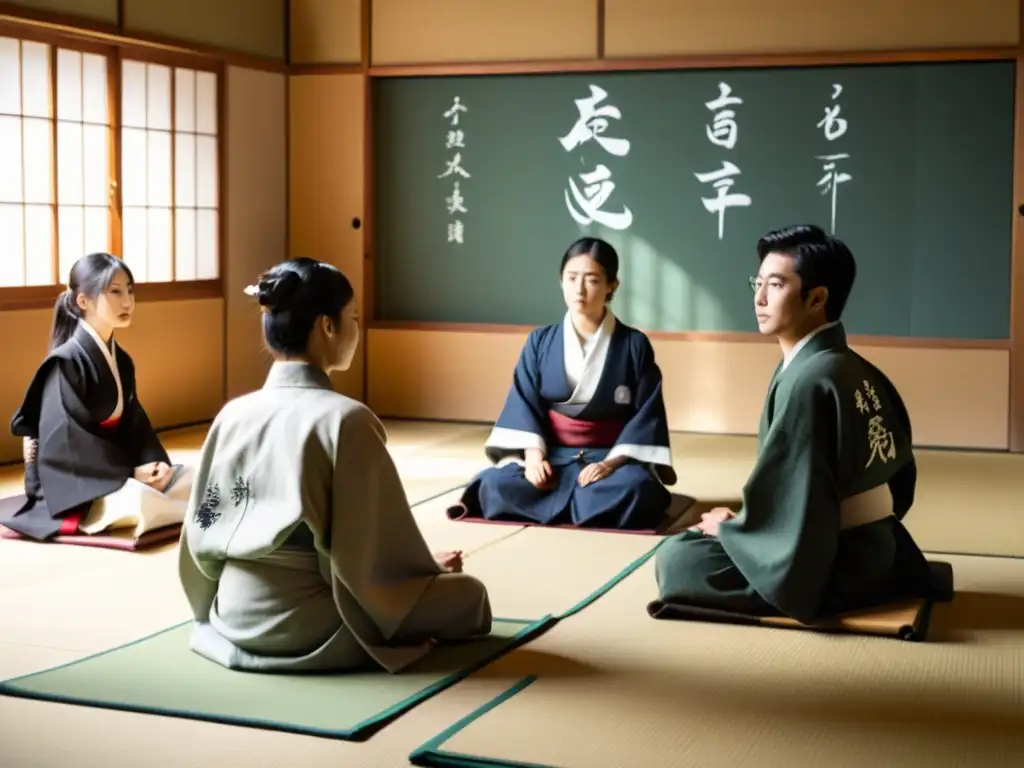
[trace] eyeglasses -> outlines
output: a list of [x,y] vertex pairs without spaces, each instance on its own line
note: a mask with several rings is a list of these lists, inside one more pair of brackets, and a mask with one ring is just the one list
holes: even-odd
[[[763,285],[764,281],[761,277],[753,276],[748,278],[748,283],[752,291],[756,294],[760,287]],[[787,281],[779,275],[769,275],[768,280],[774,287],[781,287],[785,285]]]

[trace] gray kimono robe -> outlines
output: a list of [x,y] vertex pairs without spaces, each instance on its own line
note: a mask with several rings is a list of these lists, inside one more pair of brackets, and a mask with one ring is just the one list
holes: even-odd
[[297,362],[275,362],[262,389],[229,402],[216,417],[202,450],[180,542],[179,574],[196,622],[191,649],[227,667],[265,672],[333,671],[379,666],[394,673],[428,654],[432,639],[449,639],[489,633],[492,615],[485,587],[470,575],[445,573],[434,560],[414,519],[397,472],[386,448],[384,427],[367,407],[332,390],[329,377],[317,367]]

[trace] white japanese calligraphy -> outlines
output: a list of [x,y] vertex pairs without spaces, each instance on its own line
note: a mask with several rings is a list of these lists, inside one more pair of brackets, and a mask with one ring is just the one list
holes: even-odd
[[[612,229],[621,230],[627,229],[633,223],[633,214],[625,204],[618,212],[610,212],[603,209],[616,187],[610,169],[602,163],[598,163],[591,172],[578,174],[582,187],[570,176],[568,189],[564,190],[564,198],[569,213],[576,222],[584,226],[595,222]],[[607,91],[591,83],[589,97],[575,100],[578,118],[572,129],[565,136],[558,138],[562,146],[568,153],[592,140],[605,151],[617,157],[625,157],[629,153],[631,145],[628,139],[606,136],[610,119],[620,120],[623,114],[617,107],[609,103],[602,104],[608,96]]]
[[749,207],[752,203],[751,197],[745,194],[729,192],[735,182],[735,176],[741,175],[740,169],[729,161],[723,161],[721,169],[705,173],[695,173],[696,178],[703,184],[711,183],[717,192],[717,196],[710,198],[701,198],[704,206],[708,212],[718,215],[718,240],[724,239],[724,217],[726,209],[733,207]]
[[577,122],[569,133],[559,139],[566,151],[571,151],[582,144],[592,139],[609,153],[620,157],[628,154],[630,147],[629,140],[603,136],[608,127],[608,118],[621,119],[621,110],[610,104],[600,107],[596,106],[608,96],[607,92],[598,86],[590,84],[591,97],[575,100],[579,115]]
[[458,126],[460,121],[459,112],[463,113],[468,111],[468,108],[461,103],[460,97],[455,96],[451,107],[443,113],[444,117],[449,119],[452,126]]
[[[706,210],[718,216],[718,239],[723,240],[725,212],[729,207],[749,207],[752,201],[749,195],[729,192],[736,182],[735,177],[741,173],[740,169],[732,162],[723,159],[721,168],[715,171],[694,174],[702,184],[712,184],[717,193],[715,197],[703,197],[702,201]],[[715,99],[705,102],[706,108],[714,113],[712,122],[706,126],[707,139],[713,144],[727,150],[734,150],[738,137],[738,127],[735,110],[725,108],[743,104],[743,100],[733,94],[731,87],[726,82],[720,82],[718,86],[719,94]]]
[[465,136],[463,130],[451,130],[453,131],[448,131],[445,146],[446,149],[457,148],[465,148]]
[[449,214],[460,213],[466,213],[468,212],[464,205],[464,198],[461,193],[459,181],[455,181],[453,185],[453,191],[452,195],[446,198],[447,209]]
[[[837,202],[838,186],[852,180],[852,176],[847,172],[839,170],[838,162],[849,159],[850,155],[845,152],[833,152],[815,156],[822,162],[823,175],[817,184],[823,195],[831,195],[831,233],[835,232],[837,212]],[[846,134],[848,127],[847,120],[841,116],[841,104],[835,103],[824,108],[825,116],[815,125],[823,130],[825,138],[828,142],[834,141]],[[833,84],[832,101],[836,102],[843,90],[843,85]]]
[[629,208],[624,206],[621,212],[613,213],[600,210],[616,187],[611,180],[611,173],[605,165],[599,164],[593,172],[580,174],[579,177],[585,185],[581,191],[573,178],[569,180],[570,190],[565,190],[565,200],[570,214],[579,224],[587,225],[594,221],[615,230],[623,230],[629,227],[633,219],[633,215]]
[[[462,151],[456,151],[446,163],[445,171],[437,175],[438,179],[453,177],[451,194],[444,199],[448,215],[466,214],[467,210],[459,179],[470,179],[471,175],[463,166]],[[469,111],[459,96],[455,96],[450,108],[443,113],[443,117],[448,118],[451,129],[446,131],[445,150],[466,149],[466,137],[462,128],[454,128],[460,124],[460,115]],[[447,243],[464,244],[465,226],[461,219],[457,218],[447,224]]]
[[471,175],[462,167],[461,162],[462,162],[461,153],[457,152],[451,160],[447,162],[446,169],[443,173],[439,174],[437,178],[444,178],[453,174],[461,176],[465,178],[471,178]]
[[712,123],[706,126],[707,137],[713,144],[729,149],[734,148],[737,140],[738,126],[735,119],[736,115],[734,110],[724,108],[731,105],[739,105],[743,103],[742,99],[732,95],[731,87],[723,82],[719,84],[720,95],[715,100],[704,102],[707,108],[715,112]]
[[[817,123],[817,127],[824,129],[826,140],[831,141],[837,139],[846,133],[848,125],[845,118],[840,117],[841,109],[841,105],[837,103],[830,106],[824,107],[825,117]],[[834,83],[832,97],[833,103],[837,100],[843,89],[841,85]]]

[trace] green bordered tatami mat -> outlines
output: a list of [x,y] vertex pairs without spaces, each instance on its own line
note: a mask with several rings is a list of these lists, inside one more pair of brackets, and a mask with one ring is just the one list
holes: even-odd
[[657,589],[650,561],[585,610],[555,626],[534,644],[538,662],[515,663],[516,677],[491,691],[491,700],[421,745],[408,759],[414,764],[434,768],[617,768],[648,765],[739,766],[829,765],[838,768],[889,765],[911,768],[964,765],[1024,765],[1024,736],[1018,715],[1024,682],[1024,562],[991,558],[950,557],[957,577],[957,593],[952,602],[935,604],[929,643],[904,643],[862,634],[838,635],[699,621],[653,622],[644,607]]
[[[558,620],[574,615],[603,596],[651,557],[657,544],[607,578],[600,569],[575,586],[597,581],[598,586],[582,598],[546,588],[535,593],[536,604],[559,608],[542,612],[541,619],[494,618],[491,637],[437,648],[430,656],[399,675],[372,672],[331,675],[289,675],[249,673],[225,669],[189,649],[190,622],[182,623],[136,641],[50,669],[0,682],[0,695],[238,725],[355,741],[362,741],[413,707],[551,628]],[[560,567],[572,567],[572,552],[566,552]]]
[[495,618],[490,638],[439,647],[428,658],[397,676],[379,672],[321,675],[256,674],[225,669],[189,650],[190,623],[179,624],[143,638],[57,667],[0,682],[0,695],[282,731],[360,742],[425,700],[547,631],[562,619],[576,615],[606,595],[650,559],[662,541],[644,541],[643,537],[532,529],[517,532],[468,558],[466,570],[487,584],[496,616],[537,616],[541,619]]
[[549,628],[556,620],[547,615],[539,620],[494,619],[490,637],[439,647],[426,658],[399,674],[390,675],[382,671],[328,675],[292,675],[248,673],[225,669],[189,650],[190,621],[124,645],[58,667],[0,682],[0,695],[246,726],[354,741],[364,740],[408,710]]
[[521,680],[498,696],[477,709],[422,745],[409,756],[409,761],[414,765],[429,768],[556,768],[558,767],[535,763],[527,763],[447,751],[441,748],[445,743],[468,726],[525,689],[537,679],[534,675]]
[[[487,585],[494,614],[506,616],[530,616],[553,615],[561,619],[574,615],[600,599],[626,577],[647,562],[664,540],[656,537],[528,527],[468,557],[464,569]],[[471,530],[497,528],[497,526],[465,526]]]
[[557,620],[568,618],[578,613],[600,598],[633,573],[653,557],[659,547],[664,543],[665,539],[661,539],[645,553],[633,561],[613,577],[596,590],[566,610],[556,616]]

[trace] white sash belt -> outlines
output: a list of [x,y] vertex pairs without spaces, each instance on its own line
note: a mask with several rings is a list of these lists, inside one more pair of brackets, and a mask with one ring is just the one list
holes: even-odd
[[840,501],[840,530],[846,530],[879,521],[893,514],[893,499],[887,483],[872,489]]

